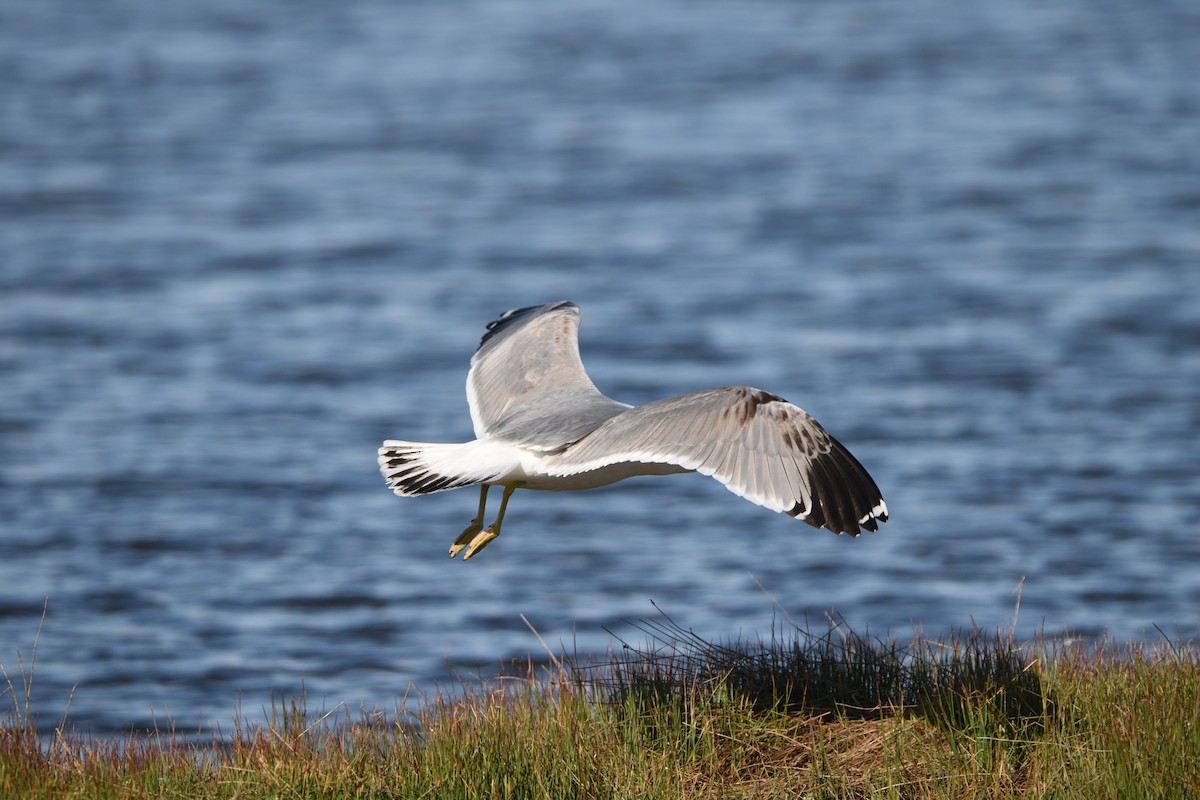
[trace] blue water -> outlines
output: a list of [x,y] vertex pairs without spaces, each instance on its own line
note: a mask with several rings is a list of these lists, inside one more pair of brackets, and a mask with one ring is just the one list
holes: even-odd
[[[881,637],[1016,623],[1017,633],[1139,641],[1200,636],[1200,459],[1200,8],[1189,2],[772,2],[664,0],[179,3],[0,0],[0,662],[19,686],[45,604],[32,700],[44,726],[67,721],[100,734],[157,724],[187,730],[259,716],[271,697],[307,691],[310,707],[395,710],[406,692],[430,692],[453,671],[490,673],[508,659],[543,653],[523,614],[550,645],[600,653],[657,605],[704,636],[758,636],[784,615],[823,631],[827,613]],[[470,564],[446,559],[446,548],[476,510],[472,489],[410,500],[391,496],[375,469],[380,439],[466,440],[471,434],[462,382],[483,326],[504,309],[557,299],[581,304],[583,359],[606,394],[633,403],[712,386],[747,383],[781,394],[812,412],[866,464],[885,493],[893,518],[879,534],[839,538],[749,504],[699,475],[640,480],[582,494],[517,493],[501,538]]]

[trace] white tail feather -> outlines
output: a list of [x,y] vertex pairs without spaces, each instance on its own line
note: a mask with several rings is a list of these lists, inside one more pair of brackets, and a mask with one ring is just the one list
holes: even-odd
[[475,441],[463,443],[428,443],[387,440],[379,450],[378,461],[382,475],[395,493],[402,496],[416,496],[495,481],[515,467],[510,461],[497,459],[495,449],[485,442]]

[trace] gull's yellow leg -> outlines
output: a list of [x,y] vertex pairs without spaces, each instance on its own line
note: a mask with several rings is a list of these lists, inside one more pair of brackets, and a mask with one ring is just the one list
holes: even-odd
[[500,508],[494,522],[486,529],[478,533],[471,541],[464,555],[464,561],[469,559],[484,549],[492,541],[499,536],[502,523],[508,502],[513,492],[524,482],[516,482],[505,485]]
[[491,487],[487,484],[482,484],[478,512],[467,528],[455,539],[449,550],[449,554],[451,558],[455,557],[460,551],[466,547],[483,528],[483,521],[488,492]]

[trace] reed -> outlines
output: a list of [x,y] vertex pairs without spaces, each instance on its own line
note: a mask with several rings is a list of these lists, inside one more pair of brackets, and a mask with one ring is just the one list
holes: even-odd
[[313,716],[301,698],[277,700],[258,724],[236,721],[231,735],[181,737],[172,731],[105,742],[62,730],[40,737],[26,702],[32,669],[8,683],[11,705],[0,733],[0,796],[72,798],[181,797],[199,798],[436,797],[455,798],[936,797],[1187,797],[1200,795],[1200,662],[1195,645],[1173,644],[1093,648],[1020,645],[1009,636],[972,630],[939,640],[918,639],[905,646],[856,634],[837,624],[820,634],[780,626],[764,641],[709,642],[664,616],[641,624],[646,644],[617,643],[612,655],[599,661],[555,656],[555,668],[458,686],[452,693],[402,705],[395,715],[354,717],[344,710]]

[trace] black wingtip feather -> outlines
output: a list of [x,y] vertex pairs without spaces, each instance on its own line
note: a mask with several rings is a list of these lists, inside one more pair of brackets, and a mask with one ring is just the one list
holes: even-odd
[[[825,528],[834,532],[857,536],[864,530],[874,532],[878,530],[878,523],[888,519],[885,511],[877,517],[870,514],[882,501],[882,496],[874,481],[853,455],[831,436],[831,448],[809,463],[808,481],[811,492],[809,513],[802,519],[815,527]],[[797,517],[803,510],[798,503],[788,512]]]

